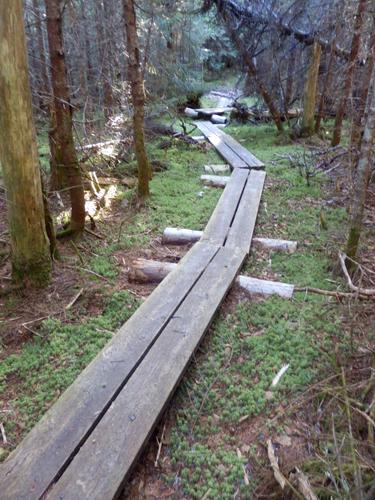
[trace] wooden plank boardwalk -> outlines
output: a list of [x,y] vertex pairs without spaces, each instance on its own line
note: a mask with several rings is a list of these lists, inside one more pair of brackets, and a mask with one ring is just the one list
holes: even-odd
[[257,158],[239,143],[229,135],[210,122],[206,121],[197,121],[196,124],[201,131],[214,146],[225,160],[230,164],[232,168],[248,168],[261,169],[265,167],[264,163]]
[[265,178],[265,172],[246,167],[235,168],[201,238],[113,338],[57,401],[0,468],[0,497],[5,500],[41,500],[112,499],[120,492],[131,470],[165,407],[170,399],[193,355],[249,252]]

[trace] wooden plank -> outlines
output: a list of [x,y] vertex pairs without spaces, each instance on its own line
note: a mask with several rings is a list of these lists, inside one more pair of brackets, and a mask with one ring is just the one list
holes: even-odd
[[218,247],[198,243],[189,252],[173,272],[162,282],[122,328],[57,401],[0,468],[1,497],[6,499],[29,500],[39,499],[88,436],[146,354],[214,256],[218,252]]
[[263,162],[262,162],[256,157],[246,148],[233,138],[208,121],[206,126],[209,131],[216,134],[219,138],[239,156],[249,167],[256,168],[264,168],[265,166]]
[[[233,169],[238,168],[249,168],[247,164],[222,140],[216,132],[211,129],[209,129],[207,125],[213,125],[209,122],[205,122],[196,121],[196,125],[207,138],[212,145],[216,148],[219,153],[230,165]],[[217,131],[219,129],[216,127]]]
[[228,234],[225,244],[226,247],[236,248],[239,247],[249,253],[258,212],[266,175],[264,171],[252,170],[249,176],[237,211]]
[[206,241],[212,244],[219,245],[223,245],[226,239],[237,209],[249,174],[249,171],[245,169],[235,169],[230,178],[219,200],[202,236],[201,241]]
[[192,356],[195,351],[242,264],[246,253],[222,248],[215,257],[142,362],[91,435],[85,443],[62,476],[47,496],[48,500],[62,499],[67,500],[104,500],[111,499],[118,494],[133,464],[136,460],[179,382]]

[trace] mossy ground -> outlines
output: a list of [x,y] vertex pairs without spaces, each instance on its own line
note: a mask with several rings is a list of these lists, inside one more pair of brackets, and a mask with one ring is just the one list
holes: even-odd
[[[264,445],[262,436],[244,442],[243,426],[260,416],[265,422],[293,396],[304,390],[331,362],[329,354],[334,339],[340,338],[342,350],[346,350],[347,340],[340,327],[337,309],[323,297],[298,294],[291,302],[276,298],[264,300],[241,300],[221,309],[190,369],[179,387],[173,406],[173,422],[170,443],[162,449],[168,467],[161,471],[164,483],[188,498],[232,498],[239,491],[242,498],[250,498],[257,485],[257,476],[252,473],[250,464],[259,460],[258,447]],[[330,246],[339,242],[346,213],[340,208],[325,208],[324,203],[324,176],[316,176],[308,187],[304,178],[284,160],[274,162],[275,155],[294,151],[301,146],[282,142],[272,126],[231,126],[227,131],[267,164],[267,183],[257,225],[257,235],[299,240],[299,249],[294,255],[253,253],[242,271],[255,276],[270,276],[281,281],[324,288],[336,287],[331,274]],[[106,305],[102,313],[82,323],[77,316],[62,322],[53,319],[43,322],[39,332],[41,336],[27,342],[14,354],[4,359],[0,369],[0,386],[8,406],[17,416],[18,430],[11,416],[4,424],[13,445],[31,427],[111,337],[116,328],[128,318],[139,302],[125,291],[109,296],[107,287]],[[204,164],[221,162],[214,151],[177,143],[166,150],[159,150],[156,143],[150,146],[150,155],[167,166],[166,170],[155,175],[151,185],[152,196],[144,209],[128,218],[124,213],[123,229],[106,233],[106,245],[99,243],[92,248],[95,255],[87,258],[86,267],[114,283],[118,275],[118,268],[112,256],[118,250],[146,247],[168,226],[203,229],[221,193],[214,189],[204,189],[198,180]],[[269,398],[271,380],[286,362],[291,366]],[[324,208],[328,230],[321,228],[320,215]],[[120,193],[118,203],[132,197],[132,192]],[[244,466],[248,473],[250,484],[244,483]],[[237,452],[244,444],[248,446],[243,453]],[[16,379],[11,394],[8,385]]]

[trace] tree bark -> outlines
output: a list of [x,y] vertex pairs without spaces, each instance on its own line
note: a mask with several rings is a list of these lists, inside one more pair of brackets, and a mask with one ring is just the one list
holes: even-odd
[[71,218],[68,232],[72,234],[79,234],[83,232],[85,220],[85,211],[84,192],[81,173],[75,149],[73,134],[72,107],[71,109],[67,80],[67,76],[63,43],[62,20],[62,12],[65,0],[45,0],[47,20],[47,26],[50,58],[53,95],[53,119],[51,125],[51,137],[54,142],[53,153],[58,171],[65,185],[69,191],[71,206]]
[[320,131],[322,121],[324,117],[326,97],[329,93],[331,86],[333,71],[333,67],[335,59],[335,55],[334,48],[335,40],[332,43],[332,48],[329,56],[329,60],[326,74],[321,95],[319,102],[318,109],[315,126],[315,132],[318,134]]
[[104,0],[103,5],[100,1],[96,6],[96,14],[99,39],[99,49],[101,68],[101,78],[103,94],[104,115],[107,120],[110,117],[114,103],[114,99],[112,89],[112,82],[111,65],[115,62],[111,58],[111,53],[109,45],[110,43],[110,35],[108,27],[110,13],[109,10],[109,6],[108,1]]
[[290,56],[288,61],[287,72],[287,77],[285,91],[284,103],[284,107],[285,115],[287,116],[290,104],[291,104],[293,95],[294,87],[294,81],[296,61],[296,49],[292,48],[290,50]]
[[38,0],[33,0],[33,6],[34,16],[36,20],[36,30],[38,47],[39,57],[39,62],[38,66],[40,75],[41,84],[41,106],[46,107],[50,94],[50,85],[48,73],[47,68],[47,64],[45,52],[45,48],[43,32],[42,21],[40,6]]
[[373,30],[370,42],[368,57],[362,78],[362,86],[359,97],[358,106],[354,115],[352,127],[351,142],[352,146],[359,148],[361,141],[366,103],[371,83],[371,78],[374,66],[375,58],[375,19],[374,17]]
[[320,63],[321,53],[321,48],[318,43],[314,43],[312,51],[311,63],[310,64],[305,85],[304,98],[303,113],[301,129],[301,136],[306,137],[310,137],[314,132],[314,123],[316,103],[316,99],[318,80]]
[[26,42],[23,21],[23,11],[22,0],[0,1],[0,100],[1,104],[0,121],[0,156],[5,183],[12,254],[12,277],[17,282],[28,282],[40,286],[44,285],[50,280],[51,262],[44,218],[44,211],[35,128],[32,113],[31,93],[29,83],[26,49]]
[[337,109],[332,141],[332,146],[335,146],[341,143],[342,126],[347,108],[348,100],[352,91],[352,87],[354,71],[360,48],[361,32],[363,24],[367,1],[368,0],[359,0],[356,16],[349,61],[347,66],[343,91]]
[[144,125],[144,109],[145,99],[144,84],[140,61],[140,53],[138,45],[138,40],[136,22],[136,14],[133,0],[123,0],[123,12],[126,31],[126,36],[128,56],[128,75],[131,86],[131,90],[133,110],[134,143],[138,166],[138,195],[141,200],[149,196],[149,178],[151,175],[151,167],[147,155],[145,146]]
[[[368,183],[370,170],[372,162],[372,152],[375,139],[375,68],[373,68],[371,83],[371,89],[368,96],[366,108],[366,121],[356,171],[356,177],[354,185],[354,191],[352,197],[351,212],[349,226],[349,233],[347,243],[346,254],[350,259],[354,259],[357,253],[361,231]],[[350,267],[350,261],[347,266]]]

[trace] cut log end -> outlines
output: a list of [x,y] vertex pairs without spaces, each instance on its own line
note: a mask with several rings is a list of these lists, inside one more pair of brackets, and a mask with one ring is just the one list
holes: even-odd
[[224,188],[227,184],[230,178],[229,176],[205,175],[207,174],[201,176],[201,181],[202,181],[204,185],[213,187]]

